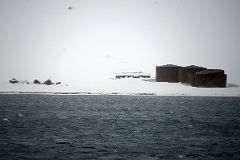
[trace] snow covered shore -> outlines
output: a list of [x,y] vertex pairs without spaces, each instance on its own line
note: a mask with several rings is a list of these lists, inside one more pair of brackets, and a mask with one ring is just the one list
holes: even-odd
[[168,83],[162,82],[144,81],[139,79],[129,78],[127,79],[113,79],[97,80],[85,81],[69,83],[69,86],[63,85],[54,85],[50,86],[33,84],[18,84],[0,83],[0,94],[52,94],[59,95],[57,94],[74,95],[137,95],[160,96],[240,96],[240,89],[239,84],[228,84],[226,88],[197,88],[186,85],[179,83]]

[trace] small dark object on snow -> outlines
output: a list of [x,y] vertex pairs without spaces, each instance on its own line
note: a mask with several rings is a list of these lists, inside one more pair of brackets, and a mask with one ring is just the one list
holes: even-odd
[[24,82],[23,80],[23,84],[30,84],[26,79]]
[[42,84],[49,85],[55,84],[49,79],[47,80]]
[[41,84],[41,82],[39,80],[35,79],[33,83],[36,84]]
[[14,78],[11,79],[13,80],[9,80],[9,83],[16,84],[14,83],[19,83],[19,81]]
[[57,85],[61,84],[61,82],[56,82],[56,86]]

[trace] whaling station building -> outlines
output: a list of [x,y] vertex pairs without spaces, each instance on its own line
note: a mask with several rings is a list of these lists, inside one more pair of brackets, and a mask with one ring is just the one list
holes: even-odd
[[224,70],[218,69],[209,69],[201,71],[195,73],[195,74],[190,76],[190,82],[191,86],[198,87],[226,87],[227,77],[227,76],[224,72]]
[[190,84],[191,76],[195,74],[197,72],[202,71],[208,69],[206,68],[193,65],[190,66],[182,67],[179,68],[178,72],[179,76],[178,79],[179,77],[179,82],[184,83]]
[[167,82],[178,83],[179,81],[178,71],[181,67],[176,65],[170,64],[166,64],[168,65],[158,66],[156,68],[156,81],[159,82]]
[[139,72],[122,72],[120,73],[116,73],[115,77],[116,79],[125,78],[150,78],[151,75],[147,73]]
[[224,70],[218,69],[208,69],[204,67],[201,67],[193,65],[184,67],[179,66],[171,64],[167,64],[167,65],[160,66],[156,66],[156,81],[159,82],[179,83],[179,82],[187,84],[189,84],[194,87],[226,87],[227,80],[227,76],[224,72]]

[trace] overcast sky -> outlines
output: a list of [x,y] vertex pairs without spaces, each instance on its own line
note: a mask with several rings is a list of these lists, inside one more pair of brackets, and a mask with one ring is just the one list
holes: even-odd
[[[105,78],[114,77],[116,72],[127,71],[141,71],[151,73],[153,77],[155,73],[155,66],[170,63],[181,65],[189,65],[193,64],[213,68],[223,68],[228,75],[228,81],[235,82],[240,82],[240,76],[239,72],[240,64],[240,0],[0,0],[0,81],[6,81],[14,77],[21,80],[27,79],[32,82],[35,77],[43,81],[51,76],[53,80],[66,81],[77,81],[83,78]],[[72,5],[72,9],[67,8]]]

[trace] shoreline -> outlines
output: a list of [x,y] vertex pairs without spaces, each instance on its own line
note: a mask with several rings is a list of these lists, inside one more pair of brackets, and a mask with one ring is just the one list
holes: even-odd
[[96,92],[98,93],[88,92],[19,92],[13,91],[15,92],[0,92],[0,95],[54,95],[58,96],[65,95],[74,96],[72,95],[79,96],[116,96],[155,96],[159,97],[163,96],[180,97],[240,97],[240,93],[239,95],[232,94],[234,95],[226,94],[202,94],[196,95],[192,94],[183,94],[179,93],[171,94],[167,94],[149,93],[120,93],[114,92],[110,93]]

